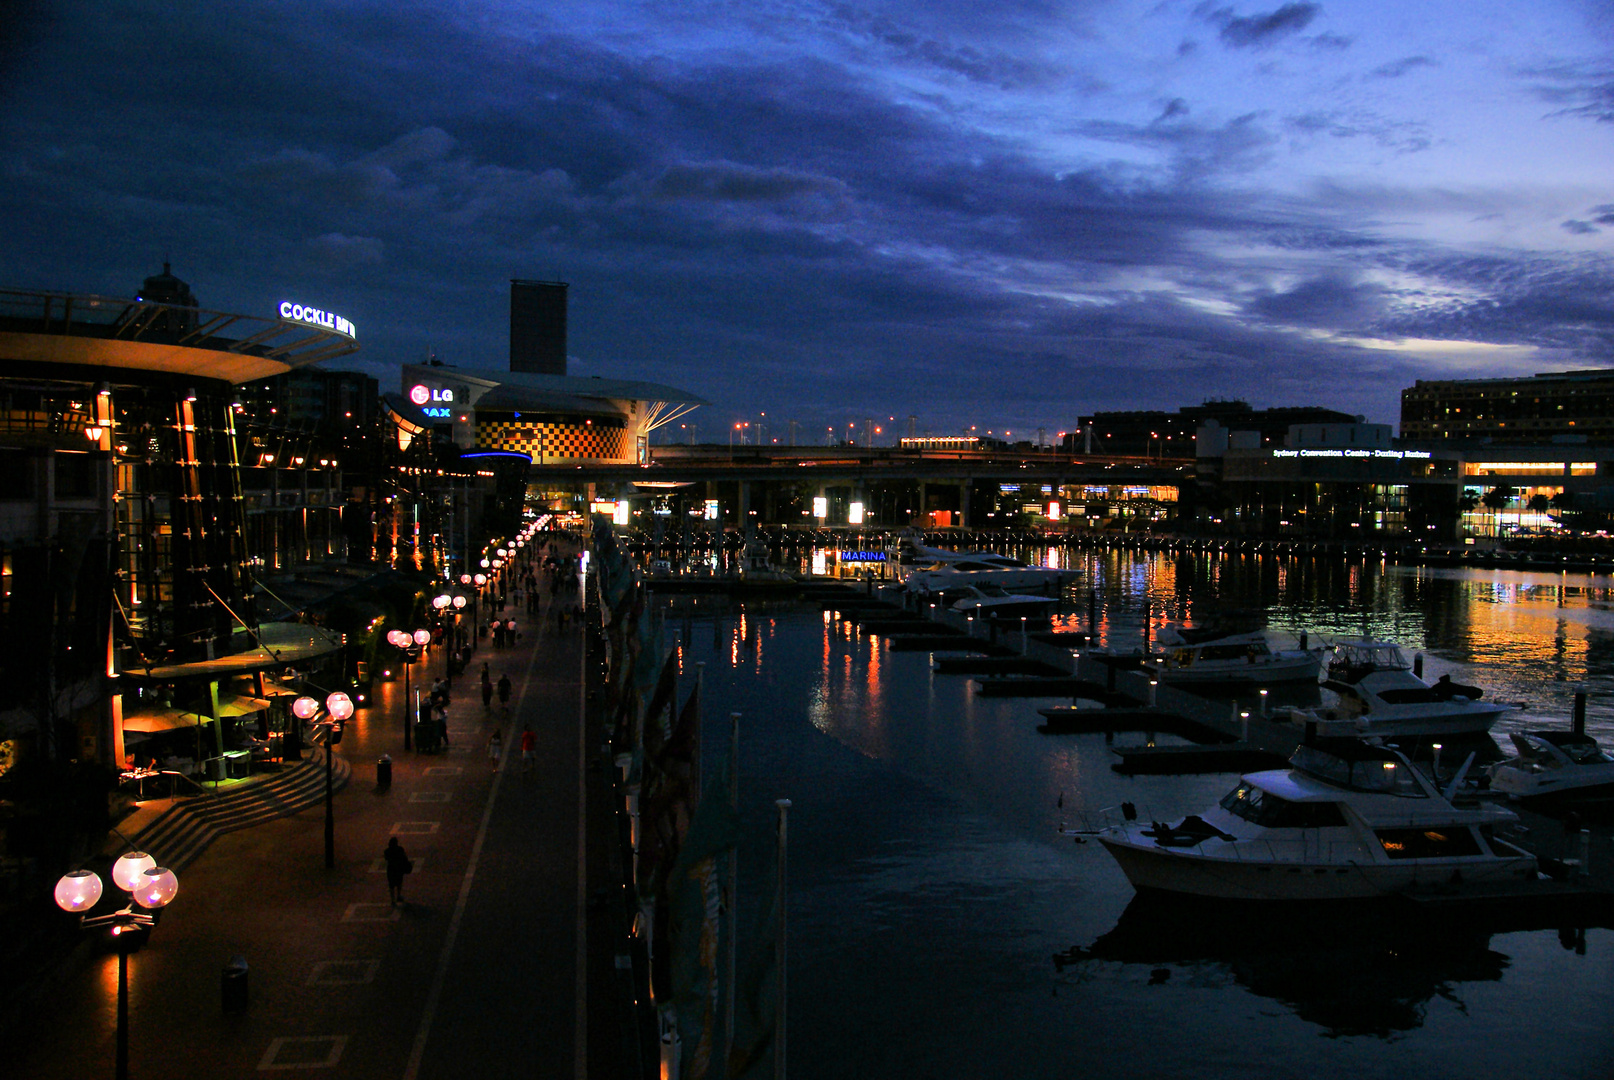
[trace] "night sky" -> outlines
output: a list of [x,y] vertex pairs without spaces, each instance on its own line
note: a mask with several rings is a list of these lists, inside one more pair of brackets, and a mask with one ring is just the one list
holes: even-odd
[[733,423],[767,413],[770,439],[795,419],[801,442],[869,416],[901,432],[955,433],[968,424],[1021,437],[1070,429],[1078,413],[1243,398],[1260,407],[1321,404],[1395,424],[1399,391],[1418,378],[1478,377],[1614,365],[1614,9],[1604,0],[1366,0],[1251,4],[1165,0],[912,0],[876,5],[810,0],[606,2],[19,2],[0,21],[0,286],[131,296],[167,255],[206,308],[271,316],[282,298],[330,309],[357,323],[361,366],[397,389],[396,365],[427,357],[478,369],[505,367],[510,277],[569,281],[571,373],[669,382],[715,403],[695,414],[701,440],[724,442]]

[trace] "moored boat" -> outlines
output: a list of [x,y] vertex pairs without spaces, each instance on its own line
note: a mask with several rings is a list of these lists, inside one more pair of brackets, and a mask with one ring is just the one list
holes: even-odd
[[1181,687],[1273,684],[1300,681],[1316,682],[1321,670],[1323,649],[1275,649],[1265,632],[1226,633],[1221,631],[1197,631],[1180,627],[1168,627],[1161,630],[1157,638],[1161,651],[1150,657],[1144,668],[1165,684]]
[[1233,900],[1334,900],[1378,898],[1420,887],[1536,878],[1535,857],[1494,835],[1496,826],[1517,820],[1512,812],[1498,805],[1456,806],[1397,750],[1336,738],[1300,746],[1286,769],[1247,774],[1217,806],[1174,824],[1133,822],[1107,827],[1097,835],[1136,889]]
[[1489,774],[1491,789],[1522,801],[1567,803],[1582,800],[1614,798],[1614,757],[1602,749],[1594,739],[1582,733],[1565,731],[1532,731],[1510,735],[1519,756],[1491,766]]
[[1337,702],[1318,709],[1293,711],[1290,716],[1296,723],[1314,725],[1318,735],[1344,737],[1452,736],[1487,732],[1511,707],[1502,703],[1482,701],[1482,689],[1458,683],[1445,676],[1431,684],[1416,675],[1400,647],[1394,643],[1362,640],[1338,642],[1323,689],[1333,692]]

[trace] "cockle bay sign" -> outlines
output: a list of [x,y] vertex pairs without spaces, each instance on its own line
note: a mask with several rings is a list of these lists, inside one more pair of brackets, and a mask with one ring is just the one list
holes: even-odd
[[309,306],[283,301],[279,306],[279,314],[282,319],[322,327],[356,339],[356,329],[351,321],[343,317]]

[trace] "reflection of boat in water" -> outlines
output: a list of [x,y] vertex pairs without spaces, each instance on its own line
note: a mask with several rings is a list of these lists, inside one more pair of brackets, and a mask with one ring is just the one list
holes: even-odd
[[1274,911],[1270,906],[1204,902],[1153,894],[1134,897],[1113,928],[1084,948],[1074,948],[1053,958],[1059,970],[1079,970],[1090,963],[1139,965],[1151,969],[1150,982],[1164,983],[1181,973],[1201,984],[1214,975],[1206,967],[1214,965],[1252,993],[1281,1003],[1303,1021],[1322,1027],[1328,1035],[1389,1038],[1422,1027],[1428,1003],[1439,996],[1460,1005],[1462,983],[1499,983],[1510,964],[1509,958],[1491,947],[1491,935],[1519,927],[1475,916],[1453,918],[1448,911],[1435,916],[1395,904],[1317,909],[1314,904]]
[[1266,685],[1291,682],[1316,682],[1321,669],[1322,649],[1274,649],[1264,632],[1228,633],[1220,630],[1198,631],[1183,627],[1167,627],[1160,631],[1156,640],[1162,651],[1150,657],[1145,669],[1168,685],[1187,687],[1238,685]]
[[1327,736],[1358,737],[1419,735],[1446,736],[1487,732],[1510,707],[1499,703],[1481,701],[1482,689],[1453,682],[1447,675],[1431,685],[1416,675],[1399,646],[1390,642],[1346,641],[1337,644],[1324,687],[1338,696],[1337,704],[1291,717],[1297,723],[1316,724],[1316,733]]
[[1277,901],[1366,899],[1391,895],[1417,887],[1535,879],[1535,857],[1494,835],[1494,826],[1517,821],[1514,813],[1501,806],[1456,807],[1397,750],[1344,739],[1330,739],[1299,746],[1288,768],[1247,774],[1217,806],[1175,824],[1130,822],[1105,828],[1097,836],[1138,891],[1151,890],[1210,898]]
[[749,585],[766,584],[784,584],[793,585],[797,583],[793,576],[772,564],[770,553],[765,543],[754,537],[745,544],[742,552],[737,574],[739,580]]
[[1533,731],[1510,734],[1519,757],[1492,765],[1490,772],[1490,787],[1515,799],[1526,801],[1567,803],[1595,799],[1601,801],[1614,797],[1614,758],[1600,747],[1594,739],[1581,733],[1566,731]]

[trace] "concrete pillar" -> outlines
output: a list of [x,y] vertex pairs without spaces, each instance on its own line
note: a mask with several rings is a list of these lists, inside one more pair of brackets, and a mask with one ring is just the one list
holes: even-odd
[[970,527],[970,499],[973,483],[972,479],[965,479],[961,485],[960,489],[959,504],[960,508],[958,525],[962,528]]
[[749,480],[742,479],[737,481],[738,495],[738,526],[742,532],[746,531],[752,521],[749,512],[751,508],[751,484]]

